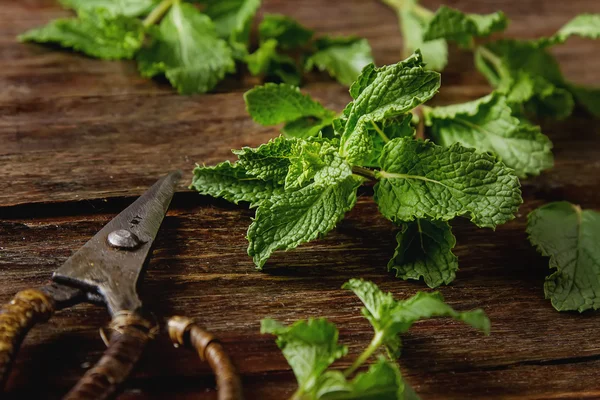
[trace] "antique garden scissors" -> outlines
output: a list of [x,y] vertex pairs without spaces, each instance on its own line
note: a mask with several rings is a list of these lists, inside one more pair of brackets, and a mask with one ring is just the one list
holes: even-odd
[[[150,256],[152,246],[164,217],[168,209],[181,174],[178,170],[162,178],[132,204],[107,224],[53,274],[51,283],[38,289],[20,291],[9,304],[5,305],[0,315],[0,389],[4,385],[17,352],[27,332],[35,323],[47,321],[55,311],[86,301],[105,305],[112,318],[110,326],[112,332],[107,349],[96,365],[90,369],[64,399],[107,399],[115,397],[141,355],[145,346],[159,331],[159,325],[143,307],[136,291],[137,282],[144,267]],[[213,336],[185,317],[171,317],[167,323],[169,335],[175,344],[195,348],[201,359],[207,360],[215,372],[219,393],[219,399],[241,399],[241,383],[233,366],[223,349]]]

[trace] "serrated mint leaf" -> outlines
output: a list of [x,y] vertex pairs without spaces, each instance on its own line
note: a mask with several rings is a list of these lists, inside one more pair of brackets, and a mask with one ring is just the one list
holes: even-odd
[[458,266],[458,258],[451,252],[457,242],[447,222],[422,219],[416,219],[415,221],[404,223],[396,238],[398,245],[392,258],[388,264],[388,271],[395,270],[396,277],[404,279],[413,279],[417,280],[423,277],[425,282],[431,289],[444,284],[448,284],[454,280]]
[[164,74],[174,87],[182,94],[204,93],[214,88],[227,74],[235,71],[235,66],[231,51],[226,42],[218,37],[213,24],[209,17],[201,13],[192,5],[176,1],[162,20],[158,28],[151,30],[152,42],[148,47],[142,48],[137,57],[139,69],[143,76],[149,77]]
[[385,0],[383,1],[396,10],[400,23],[403,42],[403,54],[406,58],[412,53],[418,50],[422,53],[427,69],[442,71],[447,64],[448,60],[448,49],[447,42],[442,39],[431,41],[424,41],[423,36],[428,25],[434,14],[429,10],[419,5],[417,0],[407,0],[400,2]]
[[498,91],[506,95],[510,104],[522,104],[526,110],[537,115],[546,115],[558,119],[565,118],[572,113],[574,102],[555,58],[547,52],[545,48],[535,41],[499,40],[478,48],[475,59],[477,67]]
[[201,10],[211,18],[214,24],[217,35],[221,38],[229,40],[230,43],[239,44],[245,49],[247,47],[249,39],[249,34],[253,19],[257,11],[260,6],[261,0],[204,0],[205,7]]
[[271,140],[267,143],[263,144],[256,148],[245,147],[239,150],[232,151],[239,157],[239,164],[243,166],[248,174],[252,175],[262,180],[271,180],[279,184],[284,184],[287,175],[290,163],[290,158],[293,152],[294,147],[297,141],[280,136]]
[[248,253],[254,260],[256,265],[260,270],[274,251],[281,249],[287,250],[292,249],[301,244],[323,236],[334,228],[347,212],[352,209],[356,201],[356,191],[361,182],[352,175],[343,181],[331,186],[320,186],[314,183],[294,191],[287,191],[281,196],[263,202],[257,211],[256,216],[248,231],[248,238],[249,242]]
[[468,147],[473,147],[482,152],[493,152],[509,167],[513,168],[518,176],[537,175],[543,170],[553,167],[552,143],[546,136],[541,133],[540,128],[521,121],[512,115],[512,111],[504,96],[494,93],[474,101],[426,110],[425,115],[426,125],[430,127],[431,136],[436,143],[445,146],[449,146],[456,142]]
[[564,43],[570,36],[574,35],[590,39],[600,39],[600,14],[582,14],[575,17],[560,29],[556,34],[549,38],[542,38],[536,42],[543,46],[549,46]]
[[431,40],[442,39],[454,41],[461,46],[467,48],[471,46],[475,37],[484,37],[507,28],[508,20],[502,11],[486,15],[468,14],[446,6],[441,6],[428,24],[425,32],[422,37],[426,42]]
[[287,327],[276,321],[264,318],[261,322],[261,332],[278,336],[276,342],[295,374],[298,384],[298,390],[302,393],[315,393],[317,382],[326,369],[337,359],[347,354],[347,347],[342,345],[338,344],[338,332],[336,326],[324,319],[313,319],[297,321],[292,325]]
[[415,128],[412,123],[413,118],[412,114],[405,114],[398,117],[384,120],[382,123],[376,123],[369,127],[369,135],[372,139],[372,148],[371,152],[365,159],[364,165],[370,167],[379,167],[379,161],[384,147],[386,143],[393,139],[404,137],[413,138],[415,134]]
[[106,60],[131,59],[140,48],[144,39],[144,29],[142,24],[138,19],[120,16],[115,16],[104,10],[97,10],[93,12],[80,11],[79,18],[57,19],[42,27],[33,29],[19,36],[19,40],[40,43],[52,43],[81,52],[89,56]]
[[598,243],[600,236],[600,213],[592,210],[583,210],[578,206],[565,202],[554,202],[538,208],[529,214],[527,231],[531,242],[541,254],[550,258],[550,268],[557,270],[547,277],[544,286],[546,298],[550,299],[555,309],[559,311],[569,311],[576,310],[580,312],[590,309],[600,309],[600,250]]
[[397,336],[408,331],[414,322],[422,319],[447,316],[463,322],[477,329],[481,330],[488,335],[490,331],[490,321],[481,309],[464,312],[456,311],[445,303],[442,295],[438,292],[430,293],[420,292],[407,300],[396,301],[390,293],[385,293],[371,282],[360,279],[352,279],[343,285],[343,288],[351,290],[359,297],[365,306],[362,310],[363,314],[374,327],[376,337],[380,343],[387,346],[390,354],[399,355],[399,341]]
[[266,126],[278,124],[284,122],[286,123],[282,130],[284,134],[288,136],[304,138],[317,135],[321,129],[330,125],[335,117],[335,112],[324,107],[308,95],[302,94],[298,88],[287,84],[276,84],[268,83],[262,86],[257,87],[245,93],[244,97],[249,114],[256,122]]
[[282,49],[293,49],[304,46],[310,42],[314,33],[313,31],[303,26],[293,19],[287,16],[276,14],[266,14],[261,22],[259,26],[259,38],[261,42],[271,39],[276,40]]
[[159,0],[58,0],[64,6],[76,10],[79,14],[81,11],[88,12],[93,12],[99,9],[103,9],[113,15],[119,15],[129,17],[136,17],[144,15],[150,12],[150,10],[160,2]]
[[570,91],[573,95],[578,103],[584,108],[592,115],[597,118],[600,118],[600,88],[589,88],[576,85],[570,85],[569,88]]
[[275,39],[269,39],[261,44],[259,48],[253,53],[246,56],[245,60],[252,75],[256,76],[261,75],[268,79],[278,80],[290,85],[296,86],[300,84],[301,80],[301,74],[295,61],[290,57],[284,54],[280,54],[277,50],[278,44]]
[[347,118],[341,138],[340,150],[342,155],[355,165],[364,164],[366,159],[373,150],[373,136],[369,133],[375,124],[383,122],[387,119],[399,117],[433,97],[439,88],[440,84],[440,77],[438,73],[424,70],[420,53],[416,53],[408,59],[393,65],[373,69],[371,79],[366,80],[367,86],[358,91],[355,85],[353,93],[360,93],[344,112]]
[[318,380],[316,391],[314,398],[319,400],[336,399],[385,400],[392,400],[405,399],[404,394],[405,385],[400,372],[397,366],[380,356],[377,361],[369,367],[368,371],[360,373],[351,381],[346,381],[343,375],[340,371],[328,371]]
[[318,39],[315,43],[317,51],[310,56],[306,61],[305,70],[309,71],[316,67],[321,71],[326,71],[340,83],[349,87],[355,81],[364,67],[373,62],[370,45],[366,39],[353,37],[339,38],[324,37]]
[[474,149],[464,147],[456,143],[449,147],[441,147],[432,143],[403,138],[390,141],[384,148],[380,162],[382,170],[376,173],[379,180],[375,187],[375,199],[382,214],[394,222],[412,221],[418,218],[423,218],[447,221],[457,216],[468,216],[477,226],[493,228],[512,219],[522,201],[519,180],[513,171],[497,160],[494,156],[484,153],[476,153]]
[[251,203],[252,207],[258,206],[260,202],[268,198],[283,194],[283,185],[278,185],[271,181],[264,181],[246,173],[245,169],[239,164],[231,164],[228,160],[222,163],[212,167],[204,167],[198,166],[193,170],[194,176],[190,188],[196,190],[201,194],[224,199],[237,204],[242,201]]

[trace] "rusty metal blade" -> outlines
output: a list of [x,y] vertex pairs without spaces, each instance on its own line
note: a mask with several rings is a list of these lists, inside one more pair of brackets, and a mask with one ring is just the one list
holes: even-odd
[[176,171],[160,179],[146,192],[105,226],[80,249],[67,260],[52,276],[55,281],[97,292],[104,300],[109,311],[113,315],[120,311],[134,311],[142,306],[136,291],[136,285],[142,270],[149,256],[152,245],[172,199],[177,183],[181,177],[181,172]]

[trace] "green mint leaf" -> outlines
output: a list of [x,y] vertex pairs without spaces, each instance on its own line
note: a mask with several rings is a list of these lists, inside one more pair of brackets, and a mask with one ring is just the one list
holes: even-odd
[[248,174],[252,175],[262,180],[271,180],[278,184],[284,184],[290,164],[290,159],[297,141],[292,139],[288,139],[282,136],[279,136],[256,148],[245,147],[240,150],[235,150],[232,152],[239,157],[239,164],[243,166]]
[[375,187],[375,199],[382,214],[393,222],[412,221],[417,218],[423,218],[447,221],[457,216],[469,216],[472,222],[481,227],[494,227],[512,219],[522,201],[519,181],[514,172],[488,153],[476,153],[475,149],[463,147],[456,143],[449,147],[441,147],[432,143],[402,138],[390,141],[384,148],[380,163],[382,170],[376,173],[379,180]]
[[598,246],[598,241],[600,237],[600,213],[592,210],[583,210],[578,206],[565,202],[554,202],[538,208],[529,214],[527,231],[531,242],[543,256],[550,257],[550,268],[557,270],[547,277],[544,286],[545,296],[550,299],[552,304],[556,310],[561,311],[577,310],[581,312],[590,309],[600,309],[600,250]]
[[407,332],[415,321],[435,317],[451,317],[482,331],[488,335],[490,331],[490,321],[481,309],[464,312],[457,312],[445,303],[442,295],[438,292],[430,293],[420,292],[408,299],[400,301],[395,300],[391,294],[382,292],[376,285],[371,282],[360,279],[352,279],[343,285],[343,288],[351,290],[359,297],[365,306],[362,310],[363,315],[367,318],[374,328],[376,339],[386,346],[391,354],[398,356],[400,342],[397,335]]
[[174,87],[182,94],[204,93],[212,89],[224,78],[226,73],[235,72],[235,66],[231,51],[227,43],[218,37],[213,24],[209,17],[199,12],[194,6],[176,1],[161,22],[159,27],[150,31],[152,35],[152,42],[149,47],[142,48],[137,56],[139,69],[143,76],[149,77],[164,74]]
[[403,279],[413,279],[417,280],[423,277],[425,282],[431,289],[444,284],[448,284],[454,280],[458,266],[458,258],[451,252],[457,242],[448,222],[417,219],[415,221],[402,224],[402,229],[396,236],[398,245],[392,258],[388,264],[388,271],[395,270],[396,276]]
[[393,65],[372,69],[368,67],[370,79],[365,80],[362,73],[358,81],[369,85],[359,90],[354,84],[352,92],[359,95],[344,111],[346,120],[341,138],[341,154],[355,165],[362,165],[373,150],[373,137],[370,132],[374,125],[387,119],[399,117],[433,97],[439,88],[440,84],[440,77],[438,73],[424,70],[421,54],[417,53],[403,61]]
[[269,39],[261,44],[255,52],[246,56],[245,60],[252,75],[256,76],[261,75],[268,79],[280,80],[285,83],[295,86],[299,85],[301,81],[301,73],[296,63],[291,57],[277,52],[278,42],[274,39]]
[[600,118],[600,88],[589,88],[576,85],[570,85],[569,89],[579,104],[584,108],[592,115],[597,118]]
[[318,39],[315,43],[317,51],[310,56],[306,61],[305,70],[309,71],[316,67],[321,71],[326,71],[340,83],[349,86],[355,81],[364,67],[369,64],[373,63],[373,59],[370,46],[367,40],[355,37],[339,38],[324,37]]
[[412,114],[405,114],[395,118],[385,120],[381,123],[372,124],[372,127],[369,127],[369,135],[372,139],[372,148],[371,152],[365,159],[364,165],[370,167],[380,167],[379,162],[385,144],[390,140],[404,137],[413,138],[416,131],[412,123],[413,118]]
[[340,371],[328,371],[322,375],[317,384],[315,399],[344,399],[348,400],[352,399],[369,400],[390,400],[405,399],[404,392],[405,386],[400,372],[397,366],[383,357],[379,357],[375,363],[369,366],[368,371],[359,373],[352,381],[348,382]]
[[217,35],[223,39],[227,39],[232,45],[238,44],[245,50],[247,50],[252,22],[254,17],[260,6],[261,0],[204,0],[205,7],[202,11],[211,18],[214,24]]
[[543,170],[553,167],[552,143],[546,136],[541,133],[540,128],[521,121],[512,115],[512,110],[504,96],[495,93],[474,101],[443,107],[436,107],[425,112],[426,125],[431,127],[430,132],[434,141],[442,146],[449,146],[455,143],[459,143],[467,147],[473,147],[482,152],[493,152],[509,167],[514,169],[517,176],[537,175]]
[[282,132],[287,136],[304,138],[317,135],[325,127],[330,125],[335,117],[335,112],[324,107],[308,95],[302,94],[298,88],[287,84],[276,84],[268,83],[262,86],[257,87],[245,93],[244,97],[248,112],[255,122],[268,126],[285,122]]
[[274,251],[281,249],[287,250],[292,249],[301,244],[323,236],[334,228],[347,212],[352,209],[356,201],[356,191],[361,182],[352,175],[345,180],[334,185],[324,187],[314,183],[294,191],[287,191],[281,196],[264,201],[258,209],[255,218],[248,231],[248,238],[249,242],[248,253],[254,260],[256,265],[260,270]]
[[467,48],[471,46],[475,37],[485,37],[493,33],[507,29],[508,20],[502,11],[486,15],[470,14],[466,14],[460,11],[442,5],[429,23],[423,37],[426,42],[431,40],[442,39],[454,41],[461,46]]
[[308,44],[312,38],[314,32],[298,23],[296,20],[287,16],[276,14],[266,14],[259,26],[259,40],[262,42],[272,39],[276,40],[281,48],[289,50],[304,46]]
[[264,318],[261,322],[261,332],[278,336],[276,342],[292,369],[297,379],[300,393],[310,393],[315,391],[318,380],[328,367],[336,360],[347,354],[347,347],[342,345],[338,344],[338,332],[336,326],[324,319],[313,319],[297,321],[292,325],[287,327],[276,321]]
[[448,46],[446,41],[442,39],[426,42],[423,37],[429,23],[433,17],[433,13],[419,5],[417,0],[405,0],[400,3],[400,7],[397,11],[400,22],[402,34],[404,50],[404,54],[408,55],[418,50],[422,53],[427,69],[442,71],[448,63]]
[[600,14],[582,14],[575,17],[560,29],[556,34],[549,38],[543,38],[537,41],[541,46],[549,46],[564,43],[570,36],[574,35],[590,39],[600,39]]
[[136,17],[145,15],[149,13],[153,7],[159,3],[159,0],[58,0],[65,7],[73,9],[80,13],[81,11],[90,13],[102,8],[113,15],[117,16]]
[[133,18],[112,15],[108,11],[100,9],[92,12],[79,11],[79,18],[57,19],[42,27],[33,29],[19,36],[19,40],[41,43],[55,43],[67,48],[71,48],[92,57],[108,60],[131,59],[142,45],[144,38],[144,29],[141,22]]
[[194,175],[190,189],[195,189],[201,194],[224,199],[237,204],[242,201],[251,203],[251,207],[257,207],[263,200],[283,194],[283,186],[278,185],[271,181],[264,181],[248,174],[241,164],[231,164],[229,160],[212,167],[204,167],[198,166],[193,170]]

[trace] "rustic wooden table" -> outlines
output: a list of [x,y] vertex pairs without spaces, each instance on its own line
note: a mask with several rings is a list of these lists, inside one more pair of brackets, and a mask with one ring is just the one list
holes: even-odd
[[[259,144],[276,135],[276,130],[255,125],[246,114],[241,93],[259,82],[244,74],[226,80],[212,95],[183,97],[176,94],[166,83],[140,78],[133,62],[100,62],[79,55],[15,41],[16,34],[66,14],[54,0],[0,0],[0,301],[5,302],[18,290],[42,285],[54,270],[75,250],[161,175],[177,167],[187,172],[164,224],[141,291],[144,302],[160,316],[183,313],[196,318],[222,338],[240,369],[248,399],[283,399],[293,392],[296,382],[272,337],[259,335],[259,319],[270,316],[288,322],[301,318],[324,316],[339,324],[342,340],[354,355],[370,340],[371,328],[359,313],[359,300],[339,286],[350,277],[369,278],[402,298],[424,289],[423,283],[398,281],[384,268],[394,248],[394,227],[378,214],[368,189],[362,193],[357,206],[328,238],[273,257],[264,272],[256,272],[246,250],[245,232],[252,214],[248,209],[194,194],[186,189],[195,162],[213,164],[230,157],[229,149]],[[492,334],[488,338],[458,323],[438,319],[419,323],[404,338],[402,372],[424,399],[501,398],[505,399],[600,398],[600,313],[557,313],[543,297],[542,286],[548,262],[529,245],[524,232],[527,213],[544,202],[565,199],[589,208],[600,208],[600,124],[579,112],[566,122],[543,122],[544,131],[555,141],[556,168],[523,183],[524,203],[516,220],[493,231],[479,230],[460,220],[455,225],[461,269],[454,284],[440,289],[451,305],[459,309],[484,308],[492,320]],[[25,342],[4,398],[59,398],[105,349],[97,330],[109,321],[105,309],[83,305],[59,313],[50,323],[35,328]],[[377,1],[266,0],[261,12],[287,13],[321,33],[356,34],[369,38],[378,64],[395,63],[399,58],[401,42],[394,14]],[[214,381],[207,366],[199,364],[192,354],[175,350],[163,339],[154,342],[121,399],[215,399]],[[599,0],[546,1],[542,0],[464,0],[445,3],[473,13],[504,10],[512,20],[507,36],[532,37],[549,34],[580,12],[600,12]],[[453,51],[436,103],[473,99],[490,91],[485,81],[474,69],[469,54]],[[600,50],[598,42],[575,40],[555,50],[566,75],[580,83],[600,84]],[[349,98],[347,90],[324,76],[312,75],[304,89],[331,107],[340,110]],[[431,0],[424,4],[435,9],[440,2]]]

